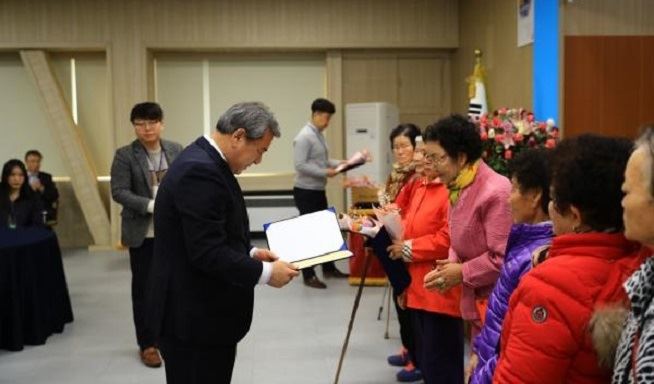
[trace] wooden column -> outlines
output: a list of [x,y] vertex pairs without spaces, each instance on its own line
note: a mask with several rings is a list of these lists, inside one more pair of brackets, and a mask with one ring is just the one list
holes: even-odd
[[96,246],[110,246],[110,223],[101,199],[96,180],[97,175],[84,143],[73,120],[69,107],[64,98],[60,87],[51,69],[45,52],[37,50],[24,50],[20,52],[23,63],[29,75],[33,80],[39,95],[44,104],[53,134],[60,150],[62,158],[68,167],[74,192],[78,200]]
[[[328,51],[326,65],[326,98],[335,104],[337,112],[330,121],[330,125],[326,132],[326,138],[330,151],[330,158],[343,159],[351,154],[344,153],[345,145],[345,133],[344,120],[345,106],[343,102],[342,91],[342,55],[340,51]],[[342,177],[337,175],[336,177],[329,179],[326,192],[330,206],[334,206],[339,211],[343,211],[348,207],[345,207],[345,192],[341,185]]]

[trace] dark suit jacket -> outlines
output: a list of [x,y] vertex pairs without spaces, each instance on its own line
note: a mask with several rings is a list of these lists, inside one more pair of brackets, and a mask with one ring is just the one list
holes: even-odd
[[44,208],[41,201],[36,193],[31,193],[27,196],[21,195],[17,200],[11,203],[8,198],[4,197],[5,201],[0,204],[0,228],[8,228],[8,223],[9,215],[13,215],[16,225],[19,227],[44,226],[43,215]]
[[183,151],[169,169],[161,185],[157,196],[154,221],[156,233],[148,297],[148,315],[153,318],[148,322],[153,328],[156,336],[170,337],[190,344],[209,346],[232,346],[242,339],[249,329],[253,312],[254,289],[262,272],[262,263],[248,256],[251,248],[247,213],[239,184],[227,164],[205,138],[201,137]]
[[41,199],[44,208],[47,212],[46,218],[47,222],[56,222],[57,218],[57,206],[56,204],[59,198],[59,194],[55,184],[52,179],[52,175],[48,173],[44,172],[39,172],[37,176],[44,188],[43,192],[38,193]]
[[[152,197],[152,181],[149,176],[146,148],[135,139],[131,144],[120,148],[116,151],[111,168],[111,191],[113,199],[122,206],[121,216],[122,220],[121,231],[121,241],[123,245],[130,247],[140,247],[147,233],[151,214],[147,212],[148,203]],[[166,158],[169,168],[176,157],[182,150],[182,146],[177,143],[161,139],[161,146]]]

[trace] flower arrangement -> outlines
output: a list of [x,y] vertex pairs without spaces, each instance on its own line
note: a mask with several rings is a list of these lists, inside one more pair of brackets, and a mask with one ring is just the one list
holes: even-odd
[[559,138],[559,129],[552,118],[544,122],[535,120],[533,113],[524,109],[512,109],[502,108],[493,112],[491,117],[485,114],[478,118],[473,119],[479,130],[483,147],[482,157],[487,164],[497,172],[503,175],[508,175],[508,162],[520,151],[531,148],[541,148],[552,149],[557,145]]

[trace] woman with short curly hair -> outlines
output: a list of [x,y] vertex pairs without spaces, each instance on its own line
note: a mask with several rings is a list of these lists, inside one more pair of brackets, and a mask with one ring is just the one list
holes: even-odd
[[439,262],[437,268],[424,277],[425,288],[445,292],[456,286],[462,284],[461,311],[463,319],[471,322],[473,339],[480,331],[484,314],[485,302],[494,286],[503,262],[507,240],[512,223],[508,201],[511,185],[508,179],[492,170],[481,158],[482,152],[482,141],[476,126],[463,116],[453,115],[442,119],[427,128],[423,136],[425,143],[425,158],[434,164],[442,181],[448,188],[450,208],[448,217],[451,242],[448,260]]

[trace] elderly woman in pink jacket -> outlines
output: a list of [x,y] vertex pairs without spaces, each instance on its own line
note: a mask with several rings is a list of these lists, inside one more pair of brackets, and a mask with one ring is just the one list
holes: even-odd
[[461,311],[463,318],[472,324],[472,339],[480,332],[485,310],[485,301],[495,285],[504,257],[505,249],[512,222],[508,200],[511,189],[510,181],[505,177],[496,173],[481,160],[482,148],[481,138],[474,124],[461,115],[454,115],[442,119],[427,128],[423,136],[425,143],[425,157],[430,158],[436,163],[441,180],[448,186],[450,203],[449,220],[451,243],[449,254],[449,259],[439,262],[434,270],[426,275],[424,282],[426,288],[443,292],[447,291],[458,284],[462,284]]

